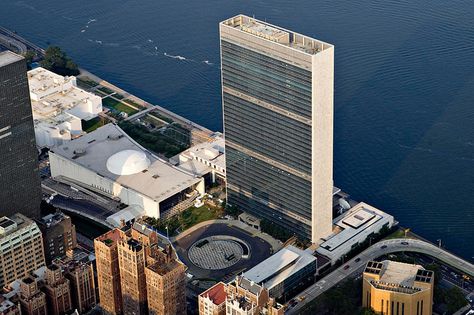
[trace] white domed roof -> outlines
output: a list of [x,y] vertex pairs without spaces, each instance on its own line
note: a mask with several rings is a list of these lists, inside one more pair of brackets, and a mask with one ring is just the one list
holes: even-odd
[[151,162],[147,157],[145,153],[139,151],[133,150],[123,150],[109,157],[106,163],[106,168],[112,173],[118,175],[130,175],[138,173],[146,169],[150,166]]

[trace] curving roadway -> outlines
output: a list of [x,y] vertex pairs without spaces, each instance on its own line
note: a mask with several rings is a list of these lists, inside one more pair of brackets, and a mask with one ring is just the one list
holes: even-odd
[[383,255],[392,253],[405,251],[422,253],[433,257],[452,267],[461,271],[470,276],[474,277],[474,265],[457,256],[454,255],[430,243],[421,240],[413,239],[398,238],[378,242],[350,260],[337,269],[320,280],[299,294],[304,300],[300,302],[294,307],[287,310],[286,314],[298,314],[302,307],[341,281],[357,272],[362,272],[368,261],[373,260]]

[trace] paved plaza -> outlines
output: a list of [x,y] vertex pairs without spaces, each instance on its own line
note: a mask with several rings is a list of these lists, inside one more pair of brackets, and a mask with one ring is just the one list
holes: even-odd
[[[272,251],[271,245],[261,238],[251,234],[246,231],[234,226],[223,223],[209,223],[174,241],[175,247],[180,258],[188,267],[188,272],[197,278],[218,279],[229,278],[246,270],[251,268],[271,255]],[[208,244],[206,241],[212,240]],[[201,244],[201,248],[196,247]],[[236,257],[231,257],[233,253]]]
[[226,236],[221,235],[219,236],[214,236],[199,240],[191,246],[188,252],[188,257],[193,264],[203,269],[215,270],[228,268],[234,265],[240,261],[244,253],[244,249],[240,242],[226,238]]

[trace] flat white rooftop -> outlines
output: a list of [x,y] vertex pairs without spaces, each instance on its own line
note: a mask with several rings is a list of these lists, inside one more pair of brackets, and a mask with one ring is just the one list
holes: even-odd
[[[199,182],[201,179],[196,177],[177,168],[162,160],[141,146],[132,139],[119,127],[113,124],[108,124],[88,134],[67,143],[54,149],[54,153],[59,155],[92,171],[102,176],[110,179],[124,186],[134,190],[156,201],[161,201]],[[109,171],[107,167],[107,161],[112,155],[125,150],[131,150],[143,152],[149,160],[150,164],[148,168],[140,172],[129,175],[117,175]]]
[[384,218],[389,218],[392,222],[394,217],[376,208],[365,203],[361,202],[334,220],[335,232],[328,237],[321,245],[321,247],[329,251],[333,251],[351,239],[357,236],[371,227]]
[[8,50],[6,51],[0,52],[0,67],[2,67],[18,61],[23,59],[23,57]]
[[179,167],[187,171],[198,175],[202,175],[207,173],[213,169],[217,169],[205,163],[206,162],[216,166],[218,171],[225,170],[225,142],[221,134],[213,137],[211,141],[209,141],[197,144],[179,154],[180,162]]
[[290,47],[307,54],[313,55],[330,47],[334,47],[332,45],[310,37],[288,30],[254,18],[241,14],[223,21],[222,25],[238,29],[242,31],[267,40],[278,43],[285,46]]
[[380,280],[382,282],[404,286],[408,286],[413,287],[416,276],[419,269],[424,269],[423,266],[398,262],[386,260],[382,262],[383,266],[382,272]]
[[311,253],[300,249],[290,245],[282,249],[243,274],[243,277],[251,281],[262,284],[269,290],[283,281],[309,264],[317,260]]
[[98,96],[76,87],[76,81],[75,77],[64,77],[43,68],[39,67],[32,70],[28,71],[28,80],[31,98],[32,102],[33,118],[37,120],[47,121],[53,124],[55,119],[64,120],[59,116],[65,112],[81,119],[87,120],[96,116],[98,112],[102,111],[101,98]]

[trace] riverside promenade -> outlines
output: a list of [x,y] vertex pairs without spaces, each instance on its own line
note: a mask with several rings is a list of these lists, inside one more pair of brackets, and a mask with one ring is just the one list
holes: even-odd
[[[201,142],[208,140],[214,132],[205,127],[198,124],[167,109],[159,105],[152,104],[138,97],[103,79],[83,68],[79,68],[80,74],[76,77],[84,79],[89,79],[96,82],[102,86],[107,88],[118,94],[122,95],[124,99],[128,99],[145,108],[145,110],[139,112],[129,117],[127,120],[133,120],[148,114],[151,111],[157,111],[172,119],[174,121],[188,128],[192,132],[193,138]],[[39,56],[44,56],[45,50],[24,38],[18,34],[0,26],[0,43],[2,42],[16,48],[18,53],[23,54],[28,50],[34,51]],[[128,106],[133,109],[138,109],[134,106],[115,98],[114,99]]]
[[80,68],[80,74],[76,77],[87,80],[88,79],[96,82],[102,86],[107,88],[118,94],[122,95],[124,99],[128,99],[145,108],[147,108],[143,111],[141,111],[127,118],[127,120],[133,120],[140,117],[145,115],[148,111],[157,110],[162,113],[163,113],[171,118],[175,121],[179,123],[205,133],[209,135],[213,134],[214,132],[205,127],[198,124],[171,111],[161,106],[154,104],[152,104],[128,92],[113,84],[82,68]]

